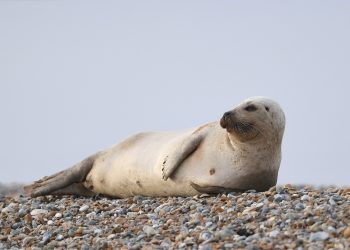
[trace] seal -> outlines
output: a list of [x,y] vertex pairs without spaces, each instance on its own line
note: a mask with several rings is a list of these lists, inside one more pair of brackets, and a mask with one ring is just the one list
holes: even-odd
[[250,190],[265,191],[276,184],[281,160],[281,146],[285,124],[285,116],[280,106],[273,100],[262,97],[254,97],[245,100],[231,110],[224,113],[220,120],[190,129],[178,132],[146,132],[137,134],[107,149],[90,156],[70,168],[50,176],[43,178],[24,188],[25,193],[32,196],[72,194],[88,196],[98,194],[121,198],[138,195],[149,196],[190,196],[202,193],[213,193]]

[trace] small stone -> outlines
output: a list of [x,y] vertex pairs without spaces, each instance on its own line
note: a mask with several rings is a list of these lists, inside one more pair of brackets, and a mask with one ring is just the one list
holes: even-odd
[[145,225],[143,228],[144,233],[148,234],[146,235],[148,236],[155,235],[156,233],[155,229],[151,226]]
[[228,213],[235,212],[235,208],[233,207],[232,207],[228,209],[227,210],[226,212]]
[[[0,235],[0,241],[7,241],[8,240],[8,236],[6,235]],[[0,247],[0,249],[1,249],[1,248]]]
[[108,241],[109,240],[111,240],[117,237],[116,236],[115,234],[111,234],[107,236]]
[[11,203],[0,211],[3,213],[6,213],[11,214],[16,212],[16,210],[17,204],[15,203]]
[[186,248],[187,244],[183,242],[179,244],[179,248]]
[[200,239],[203,239],[201,240],[206,241],[212,238],[213,238],[213,234],[209,232],[204,231],[204,233],[203,231],[200,235]]
[[158,212],[158,216],[162,217],[163,216],[167,213],[166,212],[164,209],[160,209]]
[[127,216],[133,218],[137,216],[139,214],[135,212],[127,212]]
[[255,234],[248,236],[245,240],[246,242],[250,242],[255,240],[259,240],[260,238],[259,234]]
[[84,244],[81,246],[81,250],[89,250],[90,248],[88,245]]
[[270,237],[275,238],[279,235],[280,231],[278,230],[274,230],[270,232],[269,235]]
[[145,234],[141,234],[137,236],[139,237],[136,238],[136,241],[139,241],[143,239],[146,235]]
[[301,197],[301,201],[309,201],[310,200],[310,196],[308,195],[304,195]]
[[346,238],[350,238],[350,226],[346,228],[343,232],[344,237]]
[[329,234],[326,232],[320,231],[322,232],[311,233],[310,237],[310,241],[323,241],[328,239],[329,238]]
[[276,188],[276,192],[279,194],[284,194],[285,192],[284,188],[281,186],[277,186]]
[[76,228],[71,228],[69,229],[67,234],[69,234],[67,235],[71,237],[75,236]]
[[56,237],[56,241],[60,241],[64,239],[64,236],[60,234],[59,233]]
[[26,214],[23,219],[26,224],[31,224],[32,222],[32,216],[30,214]]
[[275,194],[277,195],[274,195],[274,201],[276,202],[280,202],[284,200],[284,195],[279,194]]
[[88,210],[89,209],[89,205],[85,205],[87,204],[84,205],[79,208],[79,212],[84,212]]
[[43,209],[36,209],[32,210],[30,214],[33,216],[37,216],[42,214],[46,214],[49,212],[47,210]]
[[56,213],[54,217],[58,219],[62,218],[62,213]]
[[75,234],[76,236],[80,236],[84,234],[84,228],[83,227],[79,227],[76,231]]
[[18,215],[21,219],[23,217],[27,214],[27,210],[22,208],[22,210],[21,208],[18,212]]
[[52,233],[48,231],[49,232],[45,232],[43,236],[42,243],[42,244],[46,244],[48,242],[52,235]]
[[88,225],[97,225],[97,222],[94,220],[90,220],[88,223]]
[[16,236],[20,234],[20,230],[19,229],[15,229],[11,231],[11,236]]
[[55,223],[51,220],[48,220],[47,225],[53,225]]
[[334,198],[330,198],[329,201],[330,205],[335,206],[333,205],[337,205],[337,203],[332,199]]
[[23,226],[23,223],[22,222],[18,222],[11,225],[12,230],[13,229],[17,229]]
[[298,203],[295,205],[295,209],[298,211],[300,211],[304,209],[305,208],[304,204],[300,203]]
[[34,237],[27,236],[29,237],[25,237],[22,242],[22,246],[24,247],[28,245],[34,241],[35,241],[36,238]]
[[205,227],[208,228],[212,226],[213,224],[213,222],[212,221],[208,221],[207,223],[206,221]]
[[248,250],[260,250],[260,248],[254,244],[249,244],[243,249]]
[[225,249],[233,249],[234,248],[234,244],[232,243],[225,243],[224,246]]
[[223,229],[215,233],[215,237],[219,239],[223,240],[228,237],[230,237],[235,233],[230,229],[227,228]]

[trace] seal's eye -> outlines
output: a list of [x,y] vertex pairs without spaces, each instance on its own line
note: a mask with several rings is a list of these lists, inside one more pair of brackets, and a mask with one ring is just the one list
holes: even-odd
[[267,106],[265,106],[265,109],[268,113],[269,111],[269,107]]
[[258,110],[256,109],[258,108],[254,105],[249,105],[244,109],[249,112],[254,111]]

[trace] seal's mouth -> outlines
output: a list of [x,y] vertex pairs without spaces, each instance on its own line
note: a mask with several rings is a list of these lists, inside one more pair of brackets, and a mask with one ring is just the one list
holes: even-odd
[[234,112],[230,111],[231,112],[226,112],[220,120],[220,126],[225,129],[233,131],[232,130],[239,134],[244,134],[248,133],[254,129],[254,124],[249,122],[239,121],[236,117]]
[[241,141],[245,141],[254,139],[255,138],[259,135],[259,131],[255,126],[255,124],[246,121],[242,121],[237,118],[235,113],[234,111],[230,111],[225,113],[224,113],[223,117],[220,120],[220,126],[225,129],[230,133],[234,133]]

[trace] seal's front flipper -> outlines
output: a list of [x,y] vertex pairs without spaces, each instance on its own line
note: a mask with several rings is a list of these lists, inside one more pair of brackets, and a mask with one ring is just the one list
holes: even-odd
[[24,187],[25,194],[34,197],[47,195],[54,194],[67,194],[88,195],[92,192],[88,190],[82,185],[82,183],[92,168],[96,155],[93,155],[80,162],[72,167],[68,169],[47,177],[45,177],[37,181],[30,185]]
[[171,153],[164,158],[162,166],[162,175],[164,180],[167,180],[188,156],[196,150],[202,141],[204,137],[204,133],[197,133],[195,132],[188,137],[187,137],[175,147]]

